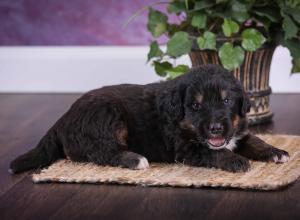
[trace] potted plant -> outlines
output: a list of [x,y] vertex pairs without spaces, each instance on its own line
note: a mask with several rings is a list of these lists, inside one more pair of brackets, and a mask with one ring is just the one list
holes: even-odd
[[[176,65],[175,60],[183,55],[189,55],[193,66],[211,63],[221,65],[234,73],[235,77],[241,81],[249,95],[252,102],[251,110],[248,116],[251,125],[271,120],[272,113],[269,107],[269,97],[271,90],[269,83],[269,72],[273,53],[277,45],[282,45],[288,48],[293,59],[292,72],[300,72],[300,0],[174,0],[169,2],[160,2],[166,6],[167,14],[148,6],[149,11],[147,28],[155,39],[150,45],[150,50],[148,54],[148,61],[152,63],[157,74],[168,79],[174,78],[186,72],[190,67],[186,65]],[[168,39],[164,52],[160,47],[156,39],[165,35]],[[177,17],[177,22],[170,21],[169,16]]]

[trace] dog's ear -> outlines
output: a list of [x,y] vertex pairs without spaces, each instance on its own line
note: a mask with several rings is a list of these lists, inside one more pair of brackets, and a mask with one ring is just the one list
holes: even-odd
[[158,103],[157,103],[160,110],[160,114],[164,115],[170,120],[174,120],[178,121],[182,119],[184,115],[184,101],[186,86],[182,84],[178,84],[180,85],[173,86],[165,89],[164,93],[159,95]]
[[243,90],[242,92],[243,94],[241,98],[240,99],[239,113],[241,117],[245,117],[246,115],[250,110],[251,106],[251,104],[248,94]]

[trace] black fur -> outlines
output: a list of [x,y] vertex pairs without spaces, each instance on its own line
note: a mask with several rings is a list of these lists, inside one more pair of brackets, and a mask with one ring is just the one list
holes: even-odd
[[[241,85],[230,73],[218,66],[208,65],[192,69],[189,73],[170,81],[145,85],[131,85],[127,84],[114,86],[110,86],[88,92],[76,101],[71,107],[56,123],[42,139],[36,148],[19,157],[11,163],[10,168],[13,173],[21,172],[26,170],[50,165],[57,159],[66,157],[74,161],[91,162],[102,165],[120,166],[135,169],[141,157],[145,157],[151,162],[180,162],[194,166],[215,167],[234,172],[249,170],[248,158],[266,161],[272,160],[274,153],[280,157],[288,154],[269,145],[248,133],[246,115],[250,107],[250,101]],[[208,140],[216,135],[212,129],[218,128],[216,136],[224,138],[227,144],[234,138],[238,139],[235,153],[223,147],[217,150],[211,149]]]

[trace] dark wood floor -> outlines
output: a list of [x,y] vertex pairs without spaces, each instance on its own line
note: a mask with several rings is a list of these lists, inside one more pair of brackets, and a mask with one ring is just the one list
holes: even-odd
[[[0,219],[113,219],[244,219],[258,220],[263,219],[284,219],[288,220],[295,219],[300,219],[300,181],[283,190],[274,192],[262,192],[205,188],[201,189],[181,188],[163,188],[132,186],[104,185],[56,184],[33,184],[30,177],[30,172],[18,175],[12,176],[7,172],[9,162],[15,157],[33,147],[47,130],[79,95],[11,95],[1,94],[0,99]],[[263,126],[252,128],[255,132],[296,134],[300,135],[299,111],[300,113],[300,95],[272,95],[271,106],[275,113],[274,122]]]

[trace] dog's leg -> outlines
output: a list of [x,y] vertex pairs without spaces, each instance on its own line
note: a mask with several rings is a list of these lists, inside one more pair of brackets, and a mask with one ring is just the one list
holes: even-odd
[[76,129],[69,129],[74,132],[68,132],[68,135],[63,136],[65,145],[64,152],[69,159],[76,161],[91,162],[100,165],[118,166],[133,169],[144,169],[149,167],[147,159],[137,153],[131,152],[128,146],[128,132],[129,130],[125,118],[127,118],[126,111],[117,103],[103,103],[102,108],[98,107],[99,111],[95,114],[91,114],[82,119],[79,127],[73,126]]
[[127,150],[128,149],[127,144],[128,132],[128,128],[122,122],[123,126],[119,126],[115,131],[114,139],[118,146],[119,152],[114,155],[113,156],[109,162],[110,165],[114,166],[118,166],[131,169],[145,169],[149,167],[149,164],[147,159],[141,155]]
[[185,154],[177,154],[177,159],[185,164],[193,166],[206,167],[213,167],[225,170],[232,172],[236,172],[245,171],[249,170],[250,166],[248,159],[244,158],[244,157],[234,153],[227,149],[218,150],[214,150],[205,148],[203,149],[199,149],[199,146],[196,146],[197,149],[187,151]]
[[259,138],[253,135],[249,134],[242,139],[238,141],[237,146],[235,150],[235,152],[241,155],[250,159],[261,161],[269,161],[279,163],[283,163],[288,161],[289,159],[289,155],[287,151],[281,150],[270,145],[265,142]]
[[145,169],[149,167],[149,164],[147,159],[141,155],[133,152],[129,151],[127,147],[120,145],[113,140],[100,140],[94,141],[85,139],[85,143],[90,147],[85,153],[85,157],[83,159],[79,158],[72,154],[68,153],[68,158],[74,161],[86,161],[101,165],[117,166],[125,168],[134,169]]
[[85,143],[87,147],[81,157],[78,157],[79,153],[78,152],[74,152],[74,148],[72,148],[73,151],[66,152],[68,158],[74,161],[85,161],[94,163],[100,165],[118,166],[120,167],[132,169],[145,169],[149,167],[149,164],[147,159],[141,155],[133,152],[129,151],[128,147],[119,143],[114,139],[101,139],[95,140],[85,137],[78,137],[82,140],[84,139]]
[[86,161],[101,165],[117,166],[125,168],[134,169],[145,169],[149,167],[149,164],[147,159],[141,155],[130,151],[127,145],[126,136],[127,136],[125,127],[118,129],[113,129],[116,135],[114,136],[100,138],[96,140],[86,137],[81,137],[77,136],[80,140],[84,140],[86,147],[84,151],[84,158],[82,159],[77,157],[78,153],[67,152],[66,153],[71,160],[78,161]]

